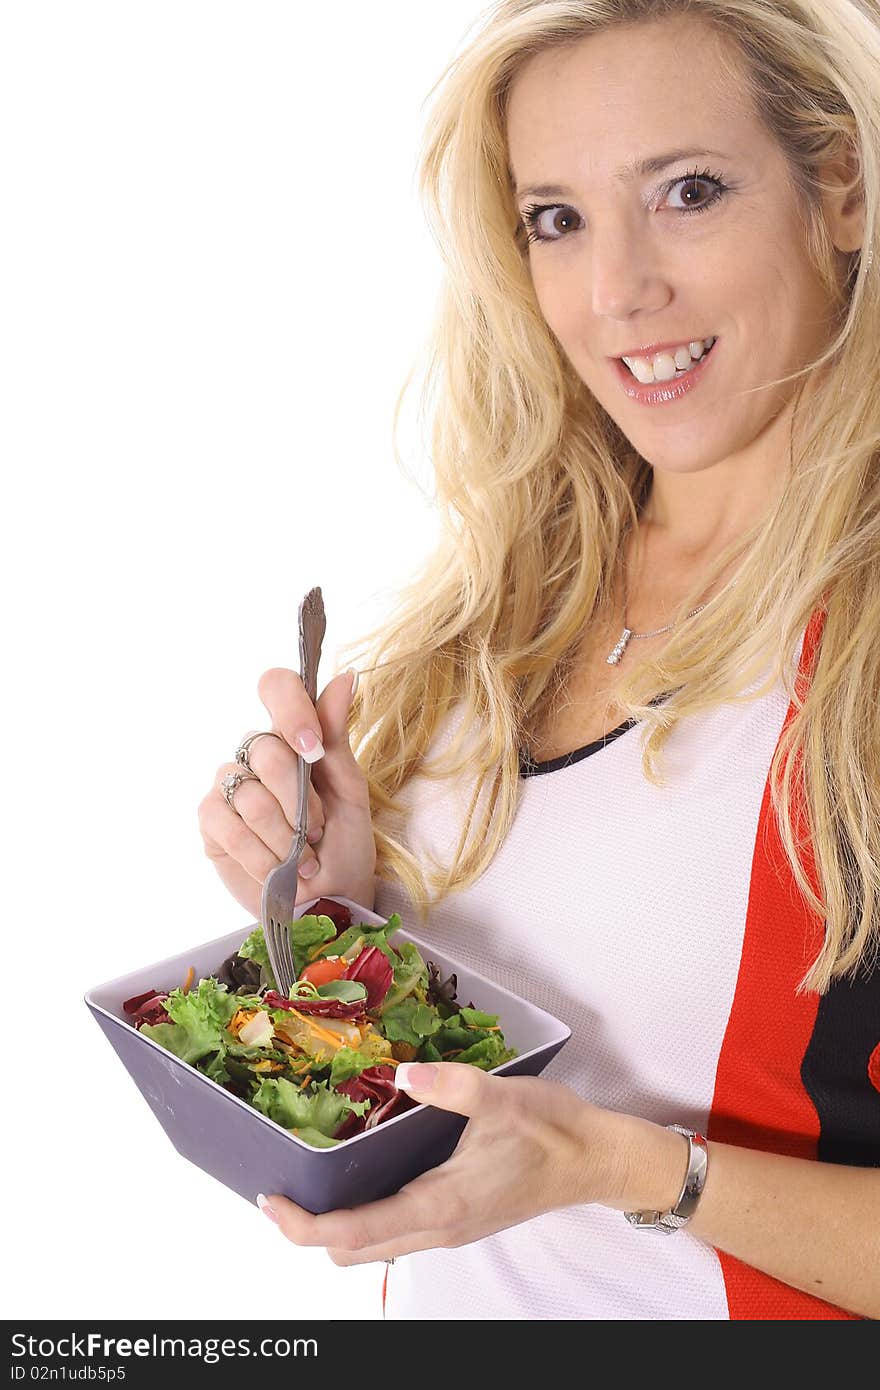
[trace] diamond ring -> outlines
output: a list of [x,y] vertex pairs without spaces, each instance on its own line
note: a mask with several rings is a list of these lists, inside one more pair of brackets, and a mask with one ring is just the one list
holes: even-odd
[[284,743],[282,736],[274,731],[253,731],[244,737],[237,748],[234,756],[236,762],[250,772],[254,772],[248,760],[249,751],[253,743],[259,738],[265,736],[275,737]]
[[254,772],[248,771],[227,772],[221,781],[220,788],[227,803],[231,809],[236,810],[234,803],[234,794],[241,783],[247,780],[259,780]]

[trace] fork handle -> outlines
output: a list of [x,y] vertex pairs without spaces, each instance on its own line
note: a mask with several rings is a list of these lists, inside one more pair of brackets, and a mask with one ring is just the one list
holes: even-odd
[[[300,675],[307,694],[314,706],[317,699],[317,673],[326,626],[326,620],[321,587],[314,587],[304,597],[299,607],[298,624]],[[298,754],[298,796],[296,834],[301,854],[306,839],[308,800],[311,777],[311,766],[302,756]]]
[[296,822],[294,827],[295,843],[298,847],[299,854],[301,854],[307,838],[307,814],[308,798],[311,776],[311,765],[300,755],[298,755],[298,796]]

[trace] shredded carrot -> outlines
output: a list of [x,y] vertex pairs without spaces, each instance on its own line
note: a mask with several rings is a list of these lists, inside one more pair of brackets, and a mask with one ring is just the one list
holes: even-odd
[[319,943],[308,953],[307,960],[310,962],[317,958],[328,946],[330,944],[327,940]]
[[229,1031],[237,1038],[239,1037],[242,1029],[248,1023],[257,1015],[258,1010],[247,1010],[242,1008],[238,1008],[227,1026]]
[[321,1038],[329,1042],[338,1049],[346,1045],[343,1039],[332,1033],[324,1029],[313,1020],[306,1018],[293,1008],[287,1010],[304,1023]]
[[195,971],[193,966],[190,966],[188,970],[185,982],[182,987],[182,993],[186,994],[192,986],[195,975]]
[[307,1072],[305,1076],[300,1084],[298,1089],[303,1090],[306,1085],[310,1083],[312,1079],[311,1074]]

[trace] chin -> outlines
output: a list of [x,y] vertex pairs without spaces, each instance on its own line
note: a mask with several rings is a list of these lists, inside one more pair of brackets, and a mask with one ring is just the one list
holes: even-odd
[[688,423],[677,423],[665,432],[659,419],[656,428],[634,431],[626,436],[640,456],[656,470],[673,475],[686,475],[698,473],[713,467],[736,452],[743,445],[735,432],[712,430],[712,419],[701,413]]
[[657,472],[672,476],[677,475],[686,476],[700,473],[713,467],[726,456],[724,451],[707,451],[705,445],[695,446],[691,449],[676,448],[673,454],[664,449],[660,450],[656,448],[638,449],[638,445],[634,443],[641,457]]

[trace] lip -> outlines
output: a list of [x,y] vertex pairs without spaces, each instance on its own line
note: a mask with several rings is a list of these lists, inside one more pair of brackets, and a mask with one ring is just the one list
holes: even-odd
[[[632,375],[623,362],[616,358],[610,359],[612,367],[623,387],[626,395],[631,399],[645,405],[658,405],[671,404],[690,392],[705,378],[709,363],[716,355],[720,341],[717,337],[709,352],[699,359],[698,363],[682,377],[664,382],[641,384]],[[628,354],[624,355],[643,355],[640,353]]]
[[631,357],[639,356],[649,357],[659,352],[677,349],[694,341],[704,341],[713,334],[706,334],[702,338],[694,337],[684,340],[680,339],[672,340],[626,349],[608,360],[614,361],[623,356]]

